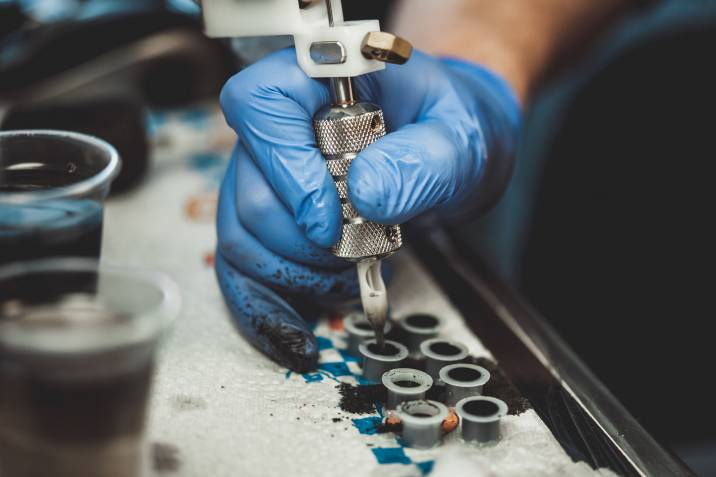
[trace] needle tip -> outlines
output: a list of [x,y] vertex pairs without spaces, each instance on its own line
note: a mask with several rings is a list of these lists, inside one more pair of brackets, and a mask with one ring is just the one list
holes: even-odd
[[373,260],[369,261],[359,262],[357,266],[360,289],[361,289],[361,299],[366,317],[374,330],[377,344],[381,349],[384,345],[384,329],[387,318],[388,310],[388,302],[387,291],[381,273],[381,260]]

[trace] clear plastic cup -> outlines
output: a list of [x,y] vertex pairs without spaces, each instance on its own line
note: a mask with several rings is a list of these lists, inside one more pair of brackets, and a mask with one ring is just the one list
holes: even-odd
[[88,135],[63,131],[41,130],[0,131],[0,265],[11,262],[63,256],[82,256],[98,258],[100,253],[103,211],[103,203],[109,192],[111,182],[119,173],[121,162],[115,149],[106,142]]
[[179,311],[180,299],[176,285],[164,275],[155,272],[106,265],[84,258],[64,258],[11,264],[0,267],[0,474],[4,477],[133,477],[141,475],[146,467],[145,417],[157,347]]

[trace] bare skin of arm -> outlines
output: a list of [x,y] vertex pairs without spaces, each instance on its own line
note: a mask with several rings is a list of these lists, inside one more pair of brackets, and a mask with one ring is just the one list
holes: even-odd
[[402,0],[394,12],[392,31],[408,39],[418,48],[431,54],[457,57],[484,65],[499,74],[510,83],[523,104],[528,102],[530,95],[541,79],[563,59],[576,53],[591,41],[601,29],[627,9],[632,2],[625,0]]

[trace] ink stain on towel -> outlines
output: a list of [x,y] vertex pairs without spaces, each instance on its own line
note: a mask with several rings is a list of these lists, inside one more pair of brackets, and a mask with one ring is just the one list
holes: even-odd
[[385,402],[387,398],[387,390],[381,385],[360,385],[358,386],[347,383],[340,383],[337,388],[341,397],[339,406],[343,411],[354,414],[369,414],[376,411],[375,402],[381,403]]
[[483,388],[483,395],[496,397],[504,401],[508,405],[509,415],[518,415],[532,408],[531,404],[520,392],[495,362],[489,359],[482,357],[479,358],[471,357],[466,361],[471,364],[475,364],[484,368],[490,372],[490,378]]
[[174,411],[188,411],[201,410],[207,408],[208,406],[207,402],[203,398],[180,394],[181,395],[176,395],[171,398],[171,405]]
[[179,448],[172,444],[159,442],[154,442],[152,445],[152,457],[153,469],[161,475],[164,474],[177,472],[181,467],[181,460]]

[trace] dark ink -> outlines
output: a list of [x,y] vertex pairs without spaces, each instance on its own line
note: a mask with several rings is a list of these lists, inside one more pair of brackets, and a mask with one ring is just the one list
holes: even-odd
[[346,383],[341,383],[337,388],[341,397],[339,405],[343,411],[354,414],[369,414],[375,412],[375,402],[384,403],[387,399],[387,391],[382,384],[357,386]]
[[404,321],[409,325],[418,328],[432,328],[438,325],[438,319],[432,315],[424,314],[415,314],[407,317]]
[[459,368],[454,368],[448,371],[448,377],[457,381],[466,382],[470,382],[478,380],[482,377],[482,373],[479,371],[471,368],[463,367],[457,367]]
[[12,262],[46,258],[70,256],[99,258],[102,232],[102,205],[92,200],[68,200],[62,199],[26,204],[0,204],[0,265]]
[[393,356],[397,355],[400,351],[397,347],[389,343],[384,343],[382,350],[377,343],[371,343],[367,345],[367,349],[372,353],[383,356]]
[[366,321],[356,321],[355,323],[354,321],[354,326],[359,329],[367,331],[372,331],[372,326]]
[[464,411],[475,416],[483,417],[487,417],[491,416],[495,414],[499,411],[498,405],[490,401],[482,400],[468,401],[463,407]]
[[430,350],[437,354],[445,356],[453,356],[457,355],[461,353],[461,349],[447,342],[435,342],[430,345]]

